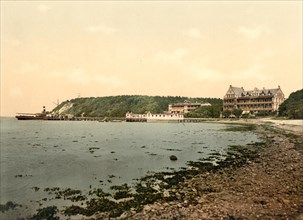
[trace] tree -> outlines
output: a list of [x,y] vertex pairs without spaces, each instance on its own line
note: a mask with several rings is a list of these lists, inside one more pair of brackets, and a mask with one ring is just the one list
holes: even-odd
[[240,117],[243,111],[242,109],[233,109],[232,112],[232,114],[236,116],[238,119]]
[[279,116],[285,116],[291,119],[303,119],[303,89],[302,89],[300,90],[299,90],[290,94],[289,98],[282,103],[279,108]]
[[222,114],[224,118],[227,118],[233,113],[229,110],[224,110],[222,113]]

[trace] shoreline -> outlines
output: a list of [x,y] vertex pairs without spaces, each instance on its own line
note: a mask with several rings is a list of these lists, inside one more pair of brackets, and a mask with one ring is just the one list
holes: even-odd
[[[256,133],[261,135],[269,142],[268,146],[261,149],[257,158],[240,167],[234,168],[226,168],[218,172],[210,172],[198,175],[188,180],[181,184],[180,190],[185,196],[184,198],[170,202],[161,201],[153,204],[145,206],[142,212],[126,216],[127,219],[298,219],[303,219],[303,144],[303,139],[300,126],[288,125],[271,122],[270,123],[258,120],[250,124],[257,124]],[[247,122],[231,121],[227,121],[227,123],[234,124],[247,124]]]
[[[66,192],[62,189],[49,188],[51,194],[58,195],[71,194],[70,199],[86,200],[87,207],[70,205],[65,211],[65,215],[70,215],[74,220],[76,216],[82,219],[104,219],[110,217],[117,219],[254,219],[258,218],[267,219],[280,218],[303,219],[303,167],[302,163],[303,145],[303,137],[299,126],[287,125],[294,130],[290,132],[281,127],[281,123],[276,123],[258,120],[249,121],[243,120],[219,120],[204,123],[218,123],[235,125],[227,127],[225,131],[250,131],[260,136],[262,141],[246,145],[231,146],[225,157],[216,153],[210,155],[211,160],[189,161],[190,169],[171,172],[162,172],[141,178],[134,190],[138,193],[134,195],[132,189],[127,185],[115,186],[113,194],[107,195],[100,189],[91,192],[98,197],[92,200],[85,199],[85,194],[80,194],[74,190]],[[36,216],[49,209],[59,214],[55,206],[45,208],[38,212]],[[11,208],[18,207],[18,204],[12,204]],[[212,164],[214,158],[217,165]],[[11,204],[6,204],[9,210]],[[160,188],[154,190],[155,186]],[[64,219],[64,215],[59,215]]]

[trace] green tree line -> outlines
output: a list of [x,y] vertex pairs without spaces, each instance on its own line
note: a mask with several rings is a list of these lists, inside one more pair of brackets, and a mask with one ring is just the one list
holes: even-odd
[[219,118],[220,116],[221,111],[222,113],[223,107],[222,102],[218,104],[214,104],[211,106],[203,106],[196,109],[190,112],[185,114],[184,116],[190,118]]
[[65,101],[52,110],[52,113],[57,113],[61,108],[67,104],[71,104],[72,107],[61,113],[64,114],[71,114],[77,117],[81,116],[82,114],[87,117],[124,117],[127,112],[131,112],[141,114],[149,111],[152,113],[161,113],[168,110],[168,105],[172,103],[183,102],[187,100],[191,102],[201,102],[199,103],[208,102],[213,105],[222,107],[222,99],[216,98],[193,98],[177,96],[152,96],[130,95],[124,95],[122,96],[94,97],[84,98],[78,98],[70,100]]
[[290,94],[289,98],[287,99],[280,105],[279,110],[279,116],[282,116],[287,117],[290,119],[303,119],[303,89],[302,89],[300,90],[299,90]]

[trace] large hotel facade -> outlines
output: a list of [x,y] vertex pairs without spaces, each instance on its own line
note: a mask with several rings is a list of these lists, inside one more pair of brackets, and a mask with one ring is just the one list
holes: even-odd
[[280,87],[273,89],[259,89],[255,88],[254,90],[244,90],[243,87],[239,88],[240,87],[233,87],[231,84],[229,88],[223,99],[223,110],[241,109],[244,111],[250,111],[254,112],[263,111],[267,111],[272,112],[277,111],[281,103],[285,100],[284,95]]

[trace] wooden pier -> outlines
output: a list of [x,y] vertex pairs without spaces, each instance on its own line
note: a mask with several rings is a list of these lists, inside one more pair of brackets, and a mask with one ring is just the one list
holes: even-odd
[[209,121],[213,119],[210,118],[184,118],[183,121],[183,123],[199,123]]
[[126,122],[147,122],[147,119],[145,118],[126,118]]
[[126,122],[165,122],[170,123],[168,122],[183,123],[199,123],[212,120],[213,119],[207,118],[185,118],[171,121],[167,120],[148,120],[145,118],[126,118]]
[[121,117],[117,118],[97,117],[75,117],[59,116],[55,116],[51,117],[47,116],[48,117],[39,118],[39,120],[61,121],[90,121],[109,122],[120,122],[124,121],[129,122],[167,122],[186,123],[199,123],[214,120],[210,118],[184,118],[176,120],[171,121],[167,120],[149,120],[146,118],[125,118]]
[[43,120],[61,121],[91,121],[108,122],[118,122],[125,121],[125,118],[116,118],[98,117],[69,117],[60,116],[56,117],[45,117]]

